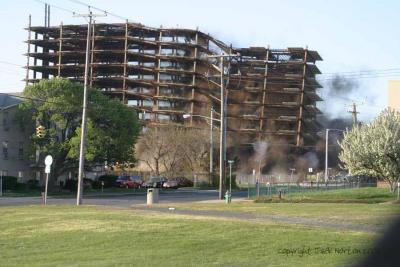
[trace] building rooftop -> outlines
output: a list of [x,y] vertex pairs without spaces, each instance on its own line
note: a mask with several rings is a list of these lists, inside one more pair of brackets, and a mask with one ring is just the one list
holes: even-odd
[[0,109],[3,110],[4,110],[19,104],[23,102],[23,99],[16,96],[20,94],[21,93],[14,93],[6,94],[0,93]]

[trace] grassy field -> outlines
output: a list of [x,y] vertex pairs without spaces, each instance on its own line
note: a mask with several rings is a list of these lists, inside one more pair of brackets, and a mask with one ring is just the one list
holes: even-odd
[[324,191],[324,190],[291,193],[283,196],[281,200],[276,197],[276,195],[272,198],[264,196],[259,198],[257,202],[292,202],[299,203],[297,202],[306,203],[380,203],[384,202],[393,201],[396,199],[396,195],[392,193],[387,189],[383,188],[369,187],[363,188],[341,189]]
[[177,208],[192,210],[207,210],[228,211],[252,213],[259,215],[277,215],[301,217],[312,218],[319,220],[334,222],[346,222],[360,224],[385,225],[391,222],[400,215],[400,205],[393,202],[394,195],[386,189],[376,188],[360,188],[358,189],[343,189],[320,192],[308,192],[288,194],[280,201],[275,197],[273,200],[265,198],[256,201],[234,202],[228,205],[220,203],[202,203],[180,204],[176,205]]
[[269,223],[239,221],[167,214],[153,214],[101,207],[47,206],[29,206],[0,208],[1,217],[0,224],[0,266],[179,266],[347,266],[357,260],[362,255],[358,253],[343,253],[347,249],[362,249],[370,246],[376,236],[372,234],[357,232],[310,228],[299,226],[280,225]]
[[253,213],[259,215],[277,215],[303,217],[332,222],[346,222],[358,224],[385,225],[392,222],[396,218],[400,216],[400,205],[392,204],[346,204],[340,203],[336,204],[332,203],[265,203],[243,202],[234,202],[228,205],[220,203],[216,204],[212,203],[177,204],[174,207],[187,210],[213,210],[231,212],[240,212]]

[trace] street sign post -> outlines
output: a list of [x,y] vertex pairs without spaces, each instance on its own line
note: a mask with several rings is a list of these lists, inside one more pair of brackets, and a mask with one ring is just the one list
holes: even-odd
[[230,172],[229,187],[229,193],[228,198],[229,196],[228,203],[232,202],[231,201],[232,191],[232,166],[234,163],[234,161],[232,160],[228,160]]
[[48,184],[48,180],[51,169],[51,166],[53,162],[53,159],[51,155],[47,155],[45,159],[45,169],[46,177],[45,188],[44,201],[44,205],[47,205],[47,200]]
[[0,170],[0,197],[4,196],[3,195],[3,172],[4,171]]

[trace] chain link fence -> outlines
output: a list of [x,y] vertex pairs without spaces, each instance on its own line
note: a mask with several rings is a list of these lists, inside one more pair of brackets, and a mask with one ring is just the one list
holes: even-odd
[[310,192],[320,192],[332,190],[351,188],[372,187],[377,187],[377,182],[364,182],[360,180],[356,181],[330,181],[326,182],[322,181],[312,182],[314,181],[292,182],[288,179],[284,179],[289,181],[280,181],[281,179],[279,176],[267,175],[257,178],[254,176],[251,175],[247,176],[239,176],[237,182],[238,186],[243,189],[247,188],[249,198],[260,197],[265,196],[269,197],[289,194],[293,193]]

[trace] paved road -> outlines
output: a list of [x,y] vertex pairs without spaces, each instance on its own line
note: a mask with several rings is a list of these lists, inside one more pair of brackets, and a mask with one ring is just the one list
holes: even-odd
[[[214,200],[218,200],[218,192],[215,190],[193,190],[185,189],[181,190],[180,189],[173,191],[161,192],[159,199],[161,204],[174,203],[195,202],[199,201]],[[129,207],[133,205],[146,203],[146,193],[138,194],[122,195],[116,196],[114,195],[101,197],[97,196],[84,196],[83,200],[83,204],[94,205],[101,205],[112,206]],[[32,205],[40,205],[42,201],[40,197],[7,197],[5,198],[0,198],[0,206]],[[74,198],[69,198],[49,197],[47,203],[50,204],[74,204],[77,200]],[[235,192],[233,197],[243,197],[247,196],[247,192]]]

